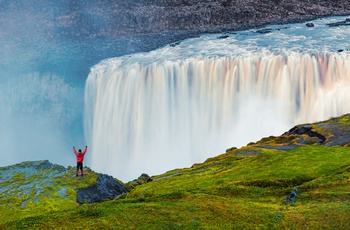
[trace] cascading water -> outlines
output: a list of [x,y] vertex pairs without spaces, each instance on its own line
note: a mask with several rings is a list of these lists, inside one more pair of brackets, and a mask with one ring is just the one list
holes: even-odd
[[273,32],[262,35],[248,31],[223,36],[217,35],[204,35],[199,38],[186,40],[177,45],[168,46],[148,53],[142,53],[105,60],[92,68],[86,83],[85,94],[85,128],[87,141],[91,146],[91,165],[95,170],[111,174],[123,180],[132,180],[144,172],[154,175],[178,167],[186,167],[224,152],[226,148],[243,145],[269,135],[279,135],[298,123],[318,121],[350,112],[350,62],[350,52],[333,52],[346,44],[350,37],[349,27],[340,32],[322,25],[328,20],[318,20],[314,22],[318,29],[308,29],[301,24],[292,25],[288,28],[273,27]]

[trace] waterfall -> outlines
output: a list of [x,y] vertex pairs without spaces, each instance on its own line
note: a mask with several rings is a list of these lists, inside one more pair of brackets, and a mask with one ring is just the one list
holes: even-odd
[[[160,58],[154,53],[137,55],[105,60],[92,68],[86,82],[85,95],[85,128],[87,141],[92,146],[90,164],[97,171],[111,174],[120,179],[129,180],[136,178],[143,172],[153,175],[178,167],[187,167],[196,162],[201,162],[210,157],[224,153],[226,149],[234,146],[239,147],[267,136],[281,134],[296,124],[323,120],[350,112],[350,54],[346,52],[339,53],[329,52],[310,53],[302,52],[294,52],[272,53],[257,52],[246,55],[221,56],[199,55],[180,59]],[[159,50],[158,55],[164,54]]]

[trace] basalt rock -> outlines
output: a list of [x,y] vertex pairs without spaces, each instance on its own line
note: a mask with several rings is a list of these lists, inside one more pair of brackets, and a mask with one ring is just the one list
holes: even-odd
[[296,126],[287,132],[290,134],[294,134],[301,135],[305,134],[309,136],[310,137],[314,137],[318,138],[318,142],[319,144],[323,144],[326,140],[325,136],[317,132],[310,130],[313,128],[306,126]]
[[91,186],[84,188],[78,189],[77,194],[77,203],[81,204],[85,203],[89,203],[102,202],[108,200],[115,199],[119,197],[123,194],[127,193],[127,192],[126,188],[111,176],[104,174],[98,174],[98,178],[95,184]]
[[[69,0],[63,0],[64,9],[65,14],[58,17],[56,24],[63,34],[71,36],[90,36],[94,35],[110,37],[132,34],[144,34],[191,31],[195,33],[212,32],[221,32],[227,30],[235,30],[262,26],[273,23],[286,23],[306,21],[324,16],[333,15],[345,15],[350,13],[350,0],[339,1],[319,0],[208,0],[203,1],[193,0],[151,0],[129,1],[124,0],[112,2],[108,0],[94,1],[93,6],[94,10],[86,11],[82,10]],[[80,4],[82,9],[89,9],[90,5],[88,2]],[[88,23],[78,23],[84,21]]]
[[299,146],[310,145],[343,146],[350,146],[350,138],[348,134],[350,131],[350,126],[345,124],[347,124],[350,122],[350,114],[346,114],[342,116],[330,119],[325,121],[312,124],[308,124],[298,125],[294,127],[280,136],[276,137],[272,136],[262,139],[256,143],[252,145],[253,147],[266,148],[271,148],[275,149],[284,150],[294,149]]

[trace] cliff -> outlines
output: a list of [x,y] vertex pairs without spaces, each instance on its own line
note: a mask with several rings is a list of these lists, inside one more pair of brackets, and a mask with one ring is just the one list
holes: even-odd
[[219,32],[229,30],[235,30],[261,26],[266,24],[298,22],[309,20],[325,16],[350,14],[350,0],[340,1],[334,0],[330,1],[324,0],[319,1],[313,0],[262,0],[207,0],[203,1],[189,0],[153,0],[131,1],[120,0],[112,2],[106,0],[98,2],[78,4],[70,1],[64,1],[66,8],[65,13],[56,19],[58,27],[63,29],[63,33],[71,35],[83,36],[101,36],[114,37],[122,35],[138,34],[167,33],[177,33],[194,34],[206,32]]

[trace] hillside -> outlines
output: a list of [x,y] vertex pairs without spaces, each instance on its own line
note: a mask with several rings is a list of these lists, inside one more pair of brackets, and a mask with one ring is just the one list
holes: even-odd
[[[12,166],[0,168],[0,229],[73,229],[77,228],[98,229],[309,229],[350,229],[350,159],[349,155],[350,135],[350,114],[342,116],[318,123],[298,125],[278,137],[268,137],[239,149],[231,148],[227,152],[198,164],[194,164],[191,168],[177,169],[158,175],[151,176],[152,181],[144,177],[124,185],[129,192],[114,191],[116,195],[101,202],[79,204],[77,197],[82,188],[91,188],[102,175],[87,169],[86,177],[74,177],[74,168],[65,168],[46,161],[34,162],[25,162]],[[113,179],[106,184],[118,183],[122,187],[122,182]],[[96,193],[107,188],[102,186],[95,189]]]

